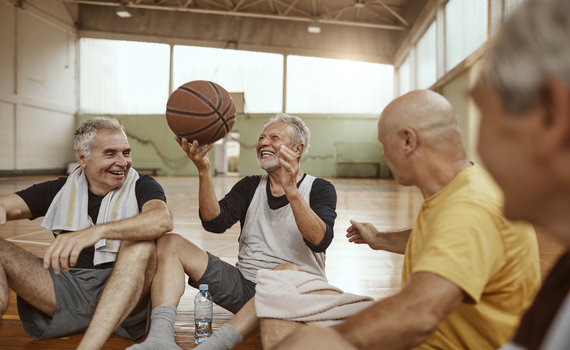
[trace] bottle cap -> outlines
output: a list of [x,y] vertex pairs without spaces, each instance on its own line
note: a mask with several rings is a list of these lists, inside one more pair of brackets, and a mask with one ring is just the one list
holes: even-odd
[[202,291],[207,291],[208,289],[208,285],[206,284],[200,284],[199,286],[199,290]]

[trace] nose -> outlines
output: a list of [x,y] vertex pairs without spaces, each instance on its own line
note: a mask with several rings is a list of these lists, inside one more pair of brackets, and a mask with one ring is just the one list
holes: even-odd
[[124,155],[123,154],[119,154],[116,162],[119,166],[127,168],[128,162]]
[[269,139],[265,137],[259,139],[258,144],[260,146],[265,146],[270,144]]

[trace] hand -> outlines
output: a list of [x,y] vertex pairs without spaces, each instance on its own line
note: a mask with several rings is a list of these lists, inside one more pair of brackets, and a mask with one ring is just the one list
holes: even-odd
[[19,209],[15,209],[7,211],[5,205],[2,203],[0,203],[0,225],[4,224],[8,221],[18,217],[23,212]]
[[357,244],[368,244],[371,248],[375,249],[373,246],[375,239],[379,233],[379,232],[372,224],[368,223],[360,223],[350,219],[351,225],[347,230],[347,234],[346,236],[350,242]]
[[45,252],[44,259],[44,268],[48,269],[51,265],[56,275],[60,273],[60,266],[65,272],[69,272],[69,267],[75,266],[79,255],[83,249],[94,245],[102,238],[99,233],[99,229],[96,225],[80,231],[59,234]]
[[186,138],[181,138],[176,135],[175,139],[182,149],[185,152],[195,165],[199,171],[209,171],[210,167],[210,162],[208,157],[208,153],[212,148],[214,144],[209,144],[201,146],[199,144],[195,139],[191,145]]
[[353,346],[336,331],[332,328],[328,327],[313,325],[304,325],[280,343],[278,345],[274,350],[284,350],[288,349],[301,350],[316,350],[320,349],[325,350],[356,350],[356,347]]
[[299,163],[297,160],[296,154],[290,149],[282,144],[278,150],[279,161],[281,166],[281,182],[282,186],[286,193],[290,190],[293,190],[297,188],[297,176],[299,172]]

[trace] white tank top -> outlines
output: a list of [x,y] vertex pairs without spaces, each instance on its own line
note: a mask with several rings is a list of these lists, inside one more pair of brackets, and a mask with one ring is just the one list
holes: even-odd
[[[261,269],[271,269],[282,263],[294,263],[303,271],[326,278],[325,273],[325,253],[315,253],[305,243],[302,235],[298,229],[293,212],[289,203],[285,206],[274,210],[269,207],[266,189],[268,178],[266,173],[262,177],[247,211],[239,242],[238,262],[236,265],[247,279],[255,282],[257,271]],[[315,177],[307,174],[299,186],[299,191],[306,202],[310,204],[310,193]]]

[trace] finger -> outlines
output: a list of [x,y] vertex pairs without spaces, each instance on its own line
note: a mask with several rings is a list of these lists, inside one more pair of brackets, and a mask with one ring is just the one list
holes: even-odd
[[69,265],[70,255],[71,249],[66,247],[65,247],[59,255],[59,261],[61,269],[62,269],[66,272],[70,271],[69,270]]
[[364,227],[365,225],[362,223],[357,222],[353,220],[350,220],[350,222],[357,230],[361,231]]
[[285,160],[281,158],[279,158],[279,161],[281,165],[284,169],[288,171],[292,170],[292,167],[290,163]]
[[200,149],[200,153],[204,155],[206,154],[212,149],[213,145],[214,144],[205,144],[207,145],[200,146],[199,151]]
[[175,136],[174,138],[177,143],[181,146],[182,146],[182,140],[179,136]]
[[69,264],[72,268],[73,267],[76,265],[78,258],[79,254],[81,253],[82,249],[81,247],[76,245],[73,249],[69,257]]

